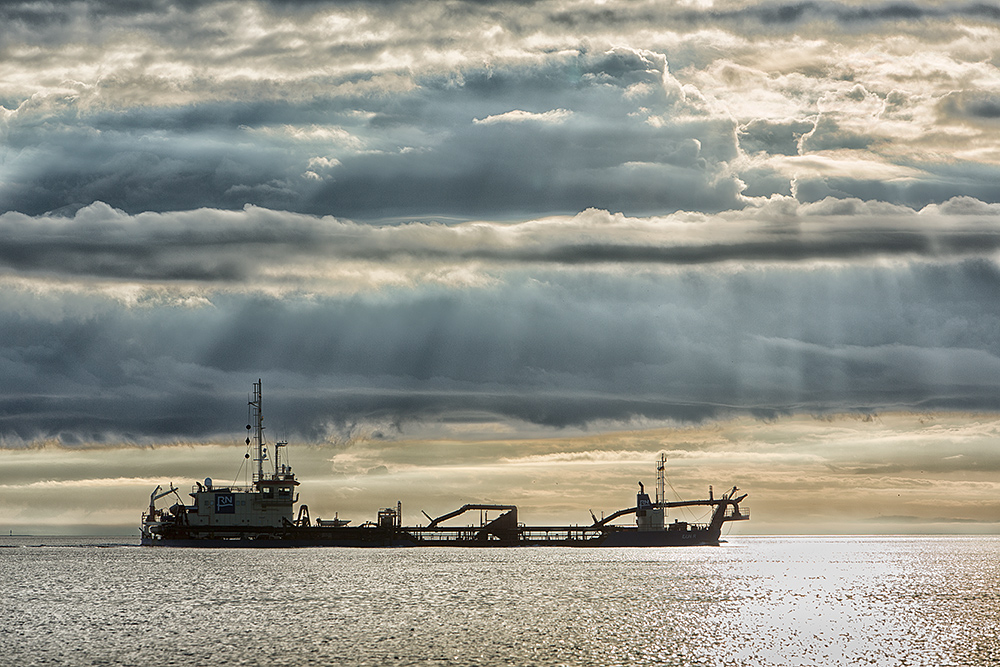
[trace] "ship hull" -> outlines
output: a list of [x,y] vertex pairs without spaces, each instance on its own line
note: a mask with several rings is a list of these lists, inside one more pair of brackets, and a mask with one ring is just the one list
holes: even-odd
[[464,534],[446,530],[436,531],[425,528],[383,528],[351,527],[331,528],[295,527],[281,531],[246,528],[223,532],[215,529],[210,532],[187,528],[166,531],[161,535],[142,537],[141,544],[145,546],[203,548],[291,548],[314,547],[375,548],[412,547],[455,547],[472,548],[495,547],[653,547],[714,546],[719,544],[719,531],[711,529],[640,531],[628,528],[596,529],[573,527],[535,529],[527,528],[516,534],[506,535]]

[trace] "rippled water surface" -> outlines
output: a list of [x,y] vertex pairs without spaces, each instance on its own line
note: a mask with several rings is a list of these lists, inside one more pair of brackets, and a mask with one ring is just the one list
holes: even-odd
[[719,547],[636,549],[383,549],[205,550],[142,548],[123,540],[0,538],[0,663],[14,665],[750,665],[1000,665],[1000,537],[795,538],[744,537]]

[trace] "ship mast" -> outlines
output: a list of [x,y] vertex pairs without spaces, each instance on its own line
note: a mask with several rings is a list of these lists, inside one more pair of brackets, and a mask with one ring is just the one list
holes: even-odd
[[249,402],[252,412],[253,422],[254,452],[254,459],[257,469],[254,482],[258,484],[263,480],[264,440],[263,434],[264,428],[262,422],[262,393],[261,380],[259,379],[254,385],[254,392],[253,399]]
[[665,453],[661,453],[657,466],[657,478],[656,501],[656,507],[662,508],[666,502],[665,495],[665,467],[666,457]]

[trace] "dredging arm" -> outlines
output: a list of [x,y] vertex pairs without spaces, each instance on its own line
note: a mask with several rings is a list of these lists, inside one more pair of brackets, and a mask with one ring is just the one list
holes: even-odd
[[[668,508],[694,506],[707,506],[732,505],[738,508],[739,503],[747,497],[747,493],[735,498],[730,497],[738,491],[738,487],[733,487],[733,489],[718,499],[666,502],[660,503],[655,506],[659,507]],[[638,506],[620,510],[600,520],[595,520],[594,526],[603,526],[620,517],[629,514],[634,514],[639,510]]]
[[[459,515],[467,511],[484,510],[515,510],[518,508],[514,505],[480,504],[466,504],[459,509],[430,520],[430,522],[427,527],[432,528],[444,521]],[[429,515],[423,514],[430,519]]]

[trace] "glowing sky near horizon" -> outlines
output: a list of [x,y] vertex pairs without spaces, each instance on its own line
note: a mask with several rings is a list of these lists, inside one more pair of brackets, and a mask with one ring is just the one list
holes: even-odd
[[[0,4],[0,444],[10,463],[0,484],[0,525],[131,524],[157,481],[176,474],[229,476],[241,433],[249,384],[261,377],[274,433],[301,445],[310,506],[373,513],[405,479],[408,507],[513,498],[546,518],[584,521],[586,510],[623,507],[660,450],[676,453],[685,494],[737,484],[751,494],[756,523],[769,531],[870,530],[872,522],[891,521],[893,530],[993,532],[1000,518],[996,424],[1000,395],[1000,4],[935,2],[206,2],[65,2]],[[94,499],[108,480],[128,490],[109,504]],[[549,480],[574,488],[572,496],[539,486]],[[101,510],[65,506],[74,493]]]

